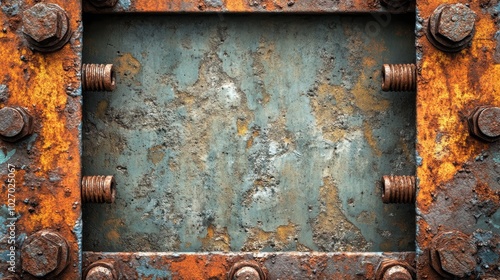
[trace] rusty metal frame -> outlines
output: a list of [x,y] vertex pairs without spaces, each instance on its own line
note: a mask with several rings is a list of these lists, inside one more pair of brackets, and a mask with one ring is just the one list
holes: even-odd
[[[97,1],[113,7],[101,7],[85,2],[54,0],[68,14],[71,37],[69,43],[56,52],[44,53],[32,50],[23,34],[21,12],[39,1],[28,0],[2,2],[1,52],[0,109],[10,107],[26,111],[33,119],[33,131],[16,142],[0,141],[0,174],[2,178],[2,199],[7,197],[15,180],[14,207],[3,204],[2,214],[9,215],[2,230],[2,245],[13,244],[16,274],[22,275],[23,279],[36,279],[21,269],[21,244],[35,233],[48,229],[60,235],[69,246],[69,262],[57,279],[79,279],[94,262],[106,260],[105,268],[124,279],[224,279],[234,263],[252,260],[261,266],[272,280],[278,277],[324,279],[375,279],[383,260],[389,259],[411,264],[417,262],[416,279],[439,279],[452,276],[437,261],[474,258],[474,267],[461,277],[472,279],[499,279],[500,233],[487,223],[479,230],[478,220],[490,218],[500,207],[498,144],[486,143],[468,134],[468,117],[479,106],[500,106],[497,78],[500,74],[497,34],[498,1],[465,1],[477,15],[475,36],[470,47],[456,53],[445,53],[435,48],[424,35],[426,22],[440,4],[455,1],[417,0],[417,131],[418,177],[416,253],[254,253],[177,254],[173,253],[112,253],[82,252],[81,235],[81,70],[82,11],[93,13],[166,12],[212,12],[359,13],[408,12],[416,8],[411,5],[403,8],[387,9],[378,1],[351,1],[347,4],[312,0],[308,1],[149,1],[143,0],[121,1]],[[10,276],[8,259],[3,256],[0,266],[1,277]],[[452,250],[442,251],[437,248],[440,243],[447,243],[450,238]],[[10,221],[15,222],[14,239],[8,237]],[[470,245],[473,249],[464,250],[462,244]],[[28,255],[40,252],[23,252]]]
[[267,253],[180,253],[113,253],[85,252],[83,264],[85,268],[99,260],[113,261],[114,269],[120,273],[120,279],[226,279],[233,265],[246,261],[253,261],[263,269],[267,275],[267,279],[374,279],[378,269],[383,260],[393,260],[399,262],[411,264],[415,262],[415,253],[333,253],[301,252]]
[[263,13],[267,12],[278,13],[385,13],[389,12],[394,13],[401,13],[412,12],[415,8],[414,1],[406,0],[367,0],[333,1],[311,0],[304,1],[286,0],[271,1],[267,0],[205,0],[189,1],[185,0],[163,1],[134,0],[126,1],[108,0],[109,1],[95,0],[93,1],[84,1],[83,6],[84,12],[93,13],[166,13],[188,13],[211,12],[234,13]]

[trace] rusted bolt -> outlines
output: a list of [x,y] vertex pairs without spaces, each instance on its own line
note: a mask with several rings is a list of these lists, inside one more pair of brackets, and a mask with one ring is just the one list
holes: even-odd
[[118,0],[88,0],[92,5],[98,8],[106,8],[113,7],[117,4]]
[[389,268],[384,274],[382,279],[385,280],[413,280],[412,276],[409,271],[405,268],[399,265],[397,265]]
[[14,142],[32,133],[33,131],[33,119],[25,109],[18,107],[5,107],[0,110],[0,138],[6,141],[10,142]]
[[112,259],[103,259],[105,260],[100,260],[93,263],[87,268],[84,274],[84,280],[116,280],[121,278],[119,274],[120,269],[117,269],[117,263]]
[[494,142],[500,139],[500,107],[482,106],[476,108],[468,117],[469,130],[470,134],[488,142]]
[[65,11],[59,6],[55,4],[38,3],[23,12],[23,32],[31,48],[43,52],[49,52],[57,50],[63,47],[69,40],[71,36],[69,23],[69,19]]
[[83,64],[82,69],[82,82],[84,91],[113,91],[115,88],[115,73],[112,64]]
[[408,5],[411,1],[409,0],[382,0],[380,1],[383,6],[394,9],[399,9]]
[[22,247],[21,252],[22,269],[35,277],[39,277],[52,278],[58,275],[66,268],[70,261],[69,247],[67,242],[59,233],[49,230],[43,230],[37,232],[26,239]]
[[378,267],[375,279],[378,280],[410,280],[414,279],[415,275],[415,269],[407,263],[395,260],[386,259],[382,261]]
[[431,265],[439,274],[445,278],[450,279],[458,277],[463,278],[474,270],[476,266],[476,262],[475,255],[477,251],[477,247],[470,237],[458,231],[450,231],[439,234],[433,238],[430,249]]
[[81,191],[82,195],[82,201],[85,203],[114,203],[116,195],[116,186],[115,181],[113,176],[84,176],[82,180],[82,187]]
[[382,185],[383,189],[382,194],[382,199],[384,203],[414,203],[416,195],[416,180],[415,176],[397,176],[391,175],[389,176],[383,176],[382,181]]
[[242,261],[233,265],[231,269],[228,274],[228,280],[267,280],[267,275],[259,265],[258,263],[251,261]]
[[384,64],[382,68],[382,91],[415,91],[417,82],[417,68],[415,64]]
[[456,4],[443,4],[437,7],[429,19],[428,22],[426,33],[429,40],[435,47],[443,51],[450,52],[457,52],[467,47],[473,38],[475,31],[475,24],[476,16],[475,12],[465,5],[460,3]]

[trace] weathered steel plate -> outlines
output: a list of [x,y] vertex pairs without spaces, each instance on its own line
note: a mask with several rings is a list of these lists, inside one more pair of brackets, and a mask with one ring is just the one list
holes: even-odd
[[84,97],[84,174],[115,174],[118,191],[115,205],[89,205],[84,207],[84,249],[90,251],[326,251],[410,251],[414,249],[414,205],[383,205],[377,184],[384,174],[411,175],[415,173],[414,142],[415,95],[411,93],[381,93],[380,69],[383,63],[411,63],[414,58],[414,16],[380,17],[366,16],[311,15],[307,16],[255,15],[146,15],[108,16],[86,17],[84,58],[87,62],[116,64],[117,88],[113,93],[87,93]]

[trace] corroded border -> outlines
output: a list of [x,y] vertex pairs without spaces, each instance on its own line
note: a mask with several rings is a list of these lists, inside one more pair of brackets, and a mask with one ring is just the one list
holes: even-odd
[[269,279],[374,279],[378,267],[383,260],[391,259],[400,261],[413,266],[415,261],[415,254],[411,252],[393,253],[321,253],[313,252],[257,253],[132,253],[116,253],[84,252],[84,270],[94,262],[101,259],[114,259],[117,269],[121,272],[120,279],[227,279],[228,273],[233,265],[241,261],[254,261],[267,271]]
[[[39,1],[28,0],[24,1],[1,1],[0,6],[0,65],[0,107],[9,106],[21,106],[33,116],[34,124],[34,134],[15,143],[0,142],[0,176],[2,183],[0,194],[0,204],[2,219],[8,215],[6,182],[8,175],[7,165],[11,164],[15,166],[16,189],[15,193],[16,239],[16,273],[21,275],[21,266],[20,253],[22,244],[27,237],[43,229],[50,229],[62,235],[68,241],[71,259],[67,267],[57,279],[81,279],[81,203],[80,192],[81,170],[81,81],[80,77],[82,42],[81,1],[55,0],[49,2],[61,6],[68,15],[72,35],[68,44],[58,51],[47,53],[32,51],[28,46],[22,32],[22,12]],[[6,263],[4,259],[0,263],[0,278],[8,276]],[[5,222],[0,229],[3,238],[6,234],[8,230]],[[2,239],[2,250],[8,249],[7,243]],[[32,279],[27,273],[23,273],[23,279]]]
[[[286,13],[385,13],[389,12],[394,13],[402,13],[413,12],[415,9],[413,2],[401,8],[396,9],[384,7],[379,0],[362,0],[340,1],[308,0],[212,0],[199,0],[193,1],[185,0],[163,1],[137,0],[119,0],[116,6],[112,8],[97,8],[84,0],[84,11],[91,13],[113,13],[117,12],[122,13],[135,13],[150,12],[154,13],[171,12],[187,12],[191,13],[204,12],[238,13],[261,12]],[[402,0],[386,0],[386,2],[397,2]]]

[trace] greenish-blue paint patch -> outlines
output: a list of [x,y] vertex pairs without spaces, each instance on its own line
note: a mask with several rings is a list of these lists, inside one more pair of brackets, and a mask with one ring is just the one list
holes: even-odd
[[0,164],[4,164],[5,163],[16,153],[16,149],[13,149],[9,151],[5,152],[4,151],[3,149],[0,149]]

